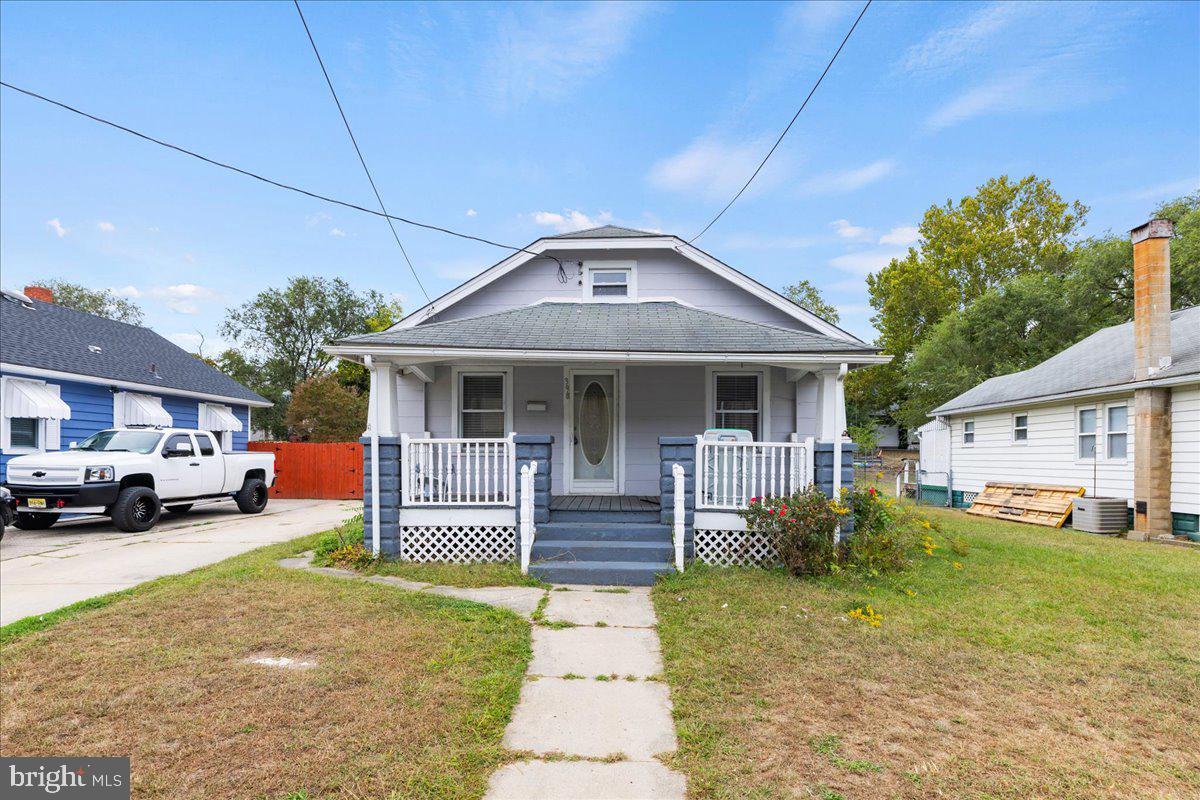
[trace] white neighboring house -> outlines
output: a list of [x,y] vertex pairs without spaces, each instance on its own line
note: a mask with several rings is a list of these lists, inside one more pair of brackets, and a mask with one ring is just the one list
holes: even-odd
[[[1153,492],[1169,508],[1158,531],[1168,523],[1175,533],[1199,540],[1200,498],[1200,306],[1169,312],[1169,255],[1161,260],[1167,276],[1158,275],[1154,284],[1167,287],[1167,297],[1157,299],[1162,308],[1148,309],[1139,301],[1133,321],[1103,329],[1031,369],[989,379],[930,412],[934,421],[922,427],[922,468],[933,470],[927,459],[942,453],[942,447],[925,447],[927,437],[945,441],[941,423],[949,426],[949,472],[956,505],[963,505],[989,481],[1078,485],[1090,496],[1126,498],[1135,512]],[[1136,238],[1147,226],[1135,230],[1135,294],[1144,296],[1142,283],[1150,280],[1139,249],[1156,245],[1165,250],[1168,237]],[[1140,393],[1147,407],[1139,424],[1135,408]],[[1145,364],[1155,352],[1154,366]]]

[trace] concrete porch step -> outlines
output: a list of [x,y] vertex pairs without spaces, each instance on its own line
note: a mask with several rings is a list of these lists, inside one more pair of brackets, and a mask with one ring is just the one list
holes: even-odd
[[537,535],[539,539],[596,541],[670,541],[672,535],[670,526],[666,525],[640,522],[613,522],[607,523],[585,522],[551,522],[537,525]]
[[556,562],[536,563],[530,564],[530,574],[550,583],[592,585],[609,585],[648,586],[653,585],[656,575],[674,572],[673,564],[667,563],[624,561],[577,561],[575,562]]
[[551,509],[550,514],[550,523],[560,522],[645,523],[660,523],[660,515],[658,511],[596,511],[574,510],[559,510]]
[[601,561],[671,562],[674,547],[670,541],[596,541],[543,539],[539,536],[534,543],[531,554],[532,560],[563,563]]

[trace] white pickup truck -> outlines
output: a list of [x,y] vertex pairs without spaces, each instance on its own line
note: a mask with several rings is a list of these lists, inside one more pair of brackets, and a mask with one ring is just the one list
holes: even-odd
[[196,500],[233,499],[243,513],[258,514],[267,506],[269,488],[275,480],[274,454],[257,452],[223,453],[209,432],[175,428],[123,428],[102,430],[64,451],[21,456],[8,461],[6,486],[16,500],[16,528],[35,530],[50,528],[63,513],[108,515],[120,530],[134,532],[147,531],[156,524],[164,507],[168,513],[183,514],[190,510]]

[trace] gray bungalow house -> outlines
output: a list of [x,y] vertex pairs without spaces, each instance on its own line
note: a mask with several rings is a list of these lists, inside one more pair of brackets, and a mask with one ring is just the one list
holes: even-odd
[[335,355],[368,366],[372,379],[365,492],[367,545],[394,557],[419,560],[520,559],[539,575],[562,582],[645,583],[689,554],[724,563],[753,560],[764,554],[735,513],[754,496],[790,492],[815,482],[831,491],[850,472],[833,470],[835,457],[849,465],[842,382],[847,370],[889,360],[862,341],[676,236],[608,226],[540,239],[415,312],[387,331],[342,339],[327,348]]

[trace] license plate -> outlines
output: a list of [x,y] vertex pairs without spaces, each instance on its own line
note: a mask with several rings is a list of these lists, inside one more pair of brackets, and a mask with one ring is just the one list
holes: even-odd
[[27,504],[29,508],[35,508],[42,509],[46,508],[46,500],[43,498],[28,498]]

